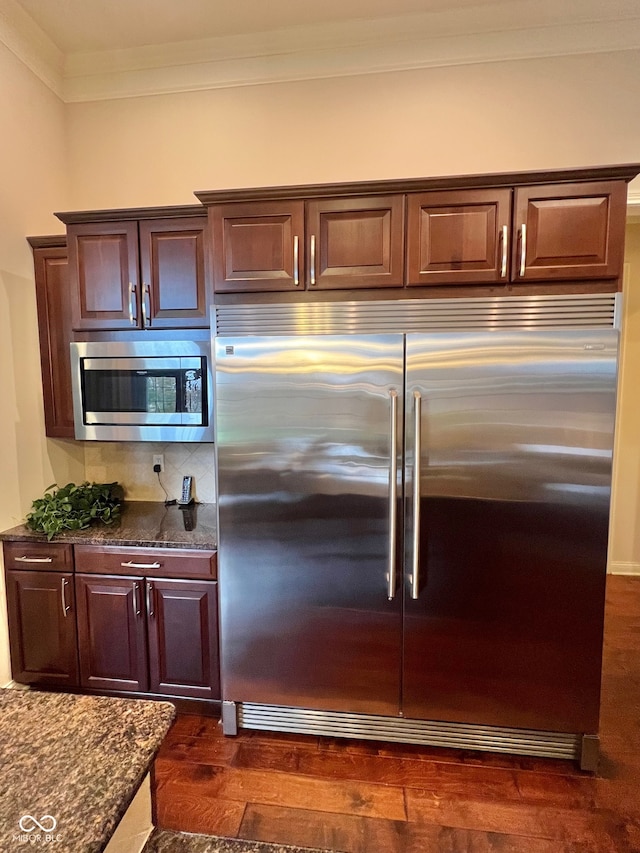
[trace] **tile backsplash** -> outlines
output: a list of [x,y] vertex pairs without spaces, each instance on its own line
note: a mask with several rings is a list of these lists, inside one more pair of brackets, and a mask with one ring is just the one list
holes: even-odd
[[[194,498],[201,503],[216,503],[216,490],[214,466],[214,445],[210,443],[104,442],[85,442],[85,477],[91,482],[118,482],[125,488],[125,498],[130,500],[163,501],[165,497],[162,484],[171,499],[180,497],[183,476],[190,475],[194,477]],[[164,454],[164,471],[158,476],[153,470],[153,454]]]

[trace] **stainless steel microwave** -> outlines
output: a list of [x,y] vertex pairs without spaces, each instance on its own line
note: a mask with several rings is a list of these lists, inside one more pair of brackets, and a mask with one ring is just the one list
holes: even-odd
[[204,340],[147,340],[131,341],[88,341],[71,343],[71,360],[75,437],[84,440],[121,441],[198,442],[213,441],[212,371],[209,342]]

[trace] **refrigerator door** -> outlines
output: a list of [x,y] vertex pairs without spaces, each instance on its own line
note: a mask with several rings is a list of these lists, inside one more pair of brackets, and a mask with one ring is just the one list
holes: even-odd
[[406,717],[569,732],[594,732],[598,724],[603,616],[616,386],[617,331],[508,331],[407,336],[406,417],[406,485],[405,614],[403,710]]
[[222,691],[224,700],[376,714],[398,714],[400,691],[401,617],[402,597],[389,575],[398,554],[393,528],[400,501],[403,401],[403,339],[402,335],[326,336],[216,338],[215,342],[217,447],[219,504],[219,557]]

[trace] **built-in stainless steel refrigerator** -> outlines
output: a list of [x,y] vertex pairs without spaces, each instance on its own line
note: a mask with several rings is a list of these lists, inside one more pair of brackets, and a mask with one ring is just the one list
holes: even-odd
[[[518,319],[509,300],[469,300],[457,302],[454,319],[432,315],[439,302],[421,307],[427,320],[416,320],[418,304],[375,309],[373,319],[363,307],[279,306],[270,322],[254,319],[232,336],[219,328],[214,344],[222,687],[224,732],[234,733],[237,725],[580,757],[588,767],[597,748],[604,599],[615,406],[618,333],[606,309],[594,319],[578,302],[558,314],[560,302],[544,297],[523,301]],[[374,331],[403,325],[425,331]]]

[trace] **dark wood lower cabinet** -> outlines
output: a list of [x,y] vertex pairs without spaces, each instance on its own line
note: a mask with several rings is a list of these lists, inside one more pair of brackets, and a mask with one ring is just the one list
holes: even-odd
[[13,679],[19,683],[71,687],[78,686],[78,671],[75,602],[72,573],[37,571],[12,571],[6,571],[10,649]]
[[76,574],[76,587],[78,606],[78,635],[81,687],[142,692],[202,699],[219,699],[216,582],[208,582]]
[[80,684],[84,687],[102,689],[144,691],[148,690],[148,665],[144,605],[144,582],[135,578],[77,574],[75,579],[78,610],[78,642],[80,666]]
[[210,582],[200,582],[176,580],[157,580],[147,579],[146,584],[146,594],[149,653],[150,691],[156,693],[177,696],[208,699],[216,699],[220,697],[219,688],[217,635],[217,584]]

